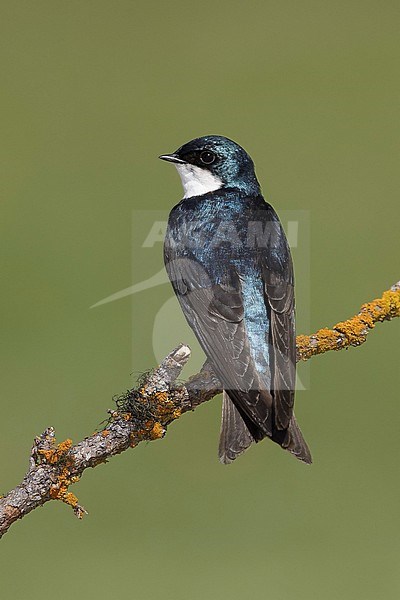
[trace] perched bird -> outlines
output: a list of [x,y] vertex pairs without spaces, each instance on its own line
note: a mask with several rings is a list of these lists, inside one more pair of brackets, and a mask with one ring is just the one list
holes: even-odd
[[221,463],[230,463],[254,442],[269,438],[304,462],[311,463],[311,455],[293,414],[296,368],[294,281],[290,251],[283,229],[273,208],[264,200],[255,174],[253,161],[243,148],[231,140],[221,136],[210,135],[192,140],[173,153],[159,156],[164,160],[175,164],[182,181],[185,197],[171,210],[164,246],[164,257],[167,272],[186,319],[193,330],[223,388],[222,418],[219,449]]

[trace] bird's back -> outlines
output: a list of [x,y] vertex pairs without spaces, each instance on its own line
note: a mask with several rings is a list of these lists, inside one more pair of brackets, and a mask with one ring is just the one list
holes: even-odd
[[[165,261],[167,270],[184,313],[209,359],[224,388],[223,413],[220,449],[220,457],[223,462],[230,462],[252,442],[268,436],[306,462],[310,461],[309,451],[294,420],[293,407],[295,365],[286,366],[288,361],[294,362],[295,351],[293,277],[290,253],[286,238],[275,212],[260,195],[249,196],[236,190],[223,189],[213,193],[185,199],[171,211],[165,243]],[[290,318],[279,324],[285,328],[285,349],[279,348],[282,340],[276,339],[278,313],[274,312],[274,302],[283,302],[277,297],[268,302],[268,288],[273,296],[277,290],[276,282],[291,295],[291,305],[285,308]],[[283,358],[287,390],[274,389],[277,383],[277,359]],[[280,407],[275,400],[275,396],[280,399]]]

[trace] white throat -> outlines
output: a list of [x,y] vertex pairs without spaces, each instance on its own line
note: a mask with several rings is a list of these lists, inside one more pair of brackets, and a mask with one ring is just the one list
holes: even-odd
[[218,176],[214,175],[207,170],[188,163],[182,164],[174,163],[180,176],[184,190],[184,198],[189,198],[193,196],[199,196],[219,189],[223,186],[223,182]]

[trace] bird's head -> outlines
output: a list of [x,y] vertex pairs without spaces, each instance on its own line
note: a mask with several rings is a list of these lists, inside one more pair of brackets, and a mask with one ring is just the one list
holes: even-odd
[[172,154],[160,155],[161,159],[174,163],[182,180],[185,198],[202,195],[223,188],[231,188],[238,189],[248,194],[259,193],[260,188],[255,175],[253,161],[243,148],[231,140],[221,136],[209,135],[192,140],[182,146]]

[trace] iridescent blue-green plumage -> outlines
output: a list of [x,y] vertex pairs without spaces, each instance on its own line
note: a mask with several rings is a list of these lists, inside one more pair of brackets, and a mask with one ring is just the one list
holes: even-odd
[[253,442],[269,437],[305,462],[311,462],[311,456],[293,415],[295,374],[294,283],[290,250],[278,218],[271,206],[264,201],[255,175],[253,161],[242,148],[230,140],[219,136],[206,136],[185,144],[172,155],[164,155],[164,159],[183,165],[185,173],[201,179],[205,170],[205,182],[211,182],[212,191],[185,198],[171,211],[165,243],[165,264],[176,294],[187,320],[197,337],[224,389],[221,434],[219,453],[222,462],[231,462]]

